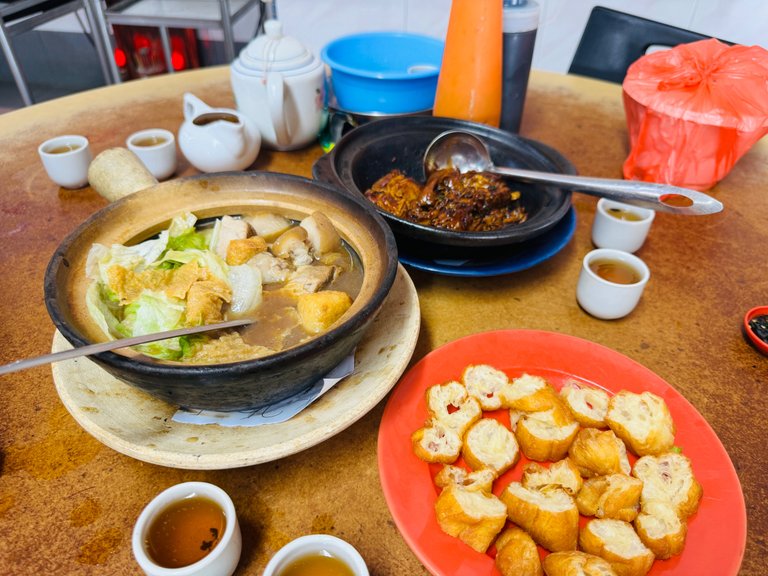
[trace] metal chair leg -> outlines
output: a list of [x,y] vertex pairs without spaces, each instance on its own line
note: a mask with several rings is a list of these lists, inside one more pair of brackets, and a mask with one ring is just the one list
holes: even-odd
[[18,64],[15,54],[5,29],[4,25],[0,22],[0,45],[8,63],[10,70],[22,99],[25,106],[29,106],[34,104],[34,100],[28,88],[26,79],[21,69]]
[[112,58],[111,50],[108,48],[109,44],[105,45],[105,41],[96,18],[95,9],[90,0],[82,0],[81,3],[85,12],[96,52],[98,57],[101,69],[107,85],[114,83],[113,73],[110,67],[109,63]]
[[160,26],[159,28],[164,56],[166,64],[167,73],[171,74],[175,72],[173,67],[171,43],[168,28],[164,26]]
[[106,57],[108,67],[111,73],[113,84],[121,83],[121,76],[118,68],[113,56],[113,46],[107,22],[104,14],[102,0],[85,0],[90,3],[94,26],[94,37],[98,35]]
[[229,2],[228,0],[219,0],[221,25],[223,33],[225,56],[228,63],[230,63],[235,59],[234,41],[234,37],[233,33]]

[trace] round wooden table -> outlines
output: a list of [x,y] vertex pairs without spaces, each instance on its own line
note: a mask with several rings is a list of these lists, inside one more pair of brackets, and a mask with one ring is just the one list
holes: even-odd
[[[649,368],[685,396],[712,426],[728,452],[741,481],[748,515],[747,542],[741,574],[765,574],[765,551],[768,528],[766,465],[768,359],[746,342],[740,325],[747,309],[768,303],[768,142],[756,145],[711,193],[726,206],[721,214],[702,217],[682,217],[658,213],[648,240],[639,253],[651,269],[651,280],[636,311],[620,321],[601,321],[586,314],[576,303],[575,288],[582,257],[591,249],[590,232],[596,199],[575,193],[576,227],[572,241],[553,257],[529,270],[495,277],[457,278],[408,269],[419,294],[422,325],[412,364],[440,345],[470,334],[499,329],[537,329],[573,335],[612,348]],[[297,536],[318,531],[341,536],[359,549],[375,576],[427,574],[425,569],[406,544],[393,521],[380,486],[377,463],[377,434],[385,401],[341,433],[312,448],[272,462],[236,469],[196,471],[158,466],[130,458],[98,442],[74,421],[55,392],[50,365],[5,376],[0,380],[0,526],[0,572],[8,574],[123,574],[140,572],[131,554],[131,531],[138,514],[154,495],[174,483],[196,479],[216,483],[231,495],[238,510],[245,544],[238,574],[259,574],[279,547]],[[88,136],[94,153],[123,144],[128,134],[143,128],[158,127],[177,132],[182,120],[182,95],[189,90],[212,106],[234,106],[227,66],[124,83],[36,105],[0,116],[0,262],[1,363],[49,352],[54,331],[43,302],[43,278],[47,262],[62,238],[107,202],[89,188],[64,191],[49,181],[37,156],[37,145],[53,135],[76,133]],[[619,86],[576,77],[533,72],[521,133],[555,148],[571,160],[581,174],[618,178],[629,148]],[[323,153],[318,145],[290,153],[263,151],[252,168],[310,176],[312,163]],[[178,176],[196,173],[181,157]]]

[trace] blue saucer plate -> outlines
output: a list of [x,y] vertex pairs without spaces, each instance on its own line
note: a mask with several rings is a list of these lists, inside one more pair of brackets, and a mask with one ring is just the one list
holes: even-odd
[[401,263],[417,269],[450,276],[477,277],[494,276],[518,272],[535,266],[551,258],[563,249],[573,237],[576,223],[575,211],[572,206],[559,223],[545,234],[528,241],[494,250],[489,256],[487,252],[478,251],[478,256],[461,257],[456,259],[445,257],[437,259],[430,259],[414,253],[398,241],[398,256]]

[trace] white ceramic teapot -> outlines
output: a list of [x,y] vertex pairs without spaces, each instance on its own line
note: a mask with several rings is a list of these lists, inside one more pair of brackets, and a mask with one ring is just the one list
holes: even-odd
[[231,67],[231,82],[238,109],[255,121],[262,135],[265,147],[281,150],[290,150],[303,147],[315,141],[322,128],[324,118],[325,78],[323,63],[295,38],[283,35],[281,22],[269,19],[265,24],[265,33],[252,40],[242,51]]
[[243,170],[251,165],[258,155],[261,145],[261,136],[254,122],[247,116],[235,110],[227,108],[212,108],[191,93],[185,93],[183,103],[185,119],[179,130],[178,137],[179,147],[186,158],[194,167],[203,172],[235,171]]

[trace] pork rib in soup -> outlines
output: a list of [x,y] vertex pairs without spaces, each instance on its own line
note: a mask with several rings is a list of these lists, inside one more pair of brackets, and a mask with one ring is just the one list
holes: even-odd
[[257,212],[238,216],[224,216],[215,220],[212,226],[201,226],[195,214],[187,213],[175,217],[168,228],[152,239],[130,246],[93,244],[85,269],[90,282],[86,298],[89,313],[109,338],[127,337],[245,317],[254,318],[255,322],[246,328],[213,335],[203,334],[170,339],[136,347],[140,352],[160,360],[199,364],[225,363],[266,356],[300,344],[328,330],[349,309],[362,284],[363,272],[359,258],[343,240],[328,217],[319,211],[297,222],[273,212]]

